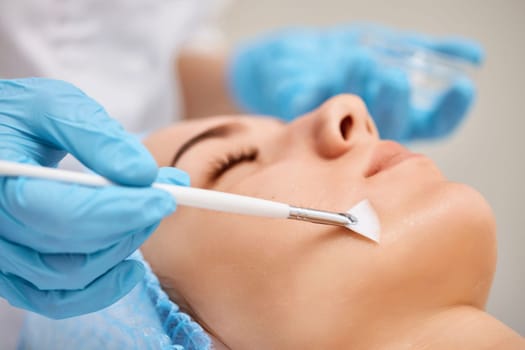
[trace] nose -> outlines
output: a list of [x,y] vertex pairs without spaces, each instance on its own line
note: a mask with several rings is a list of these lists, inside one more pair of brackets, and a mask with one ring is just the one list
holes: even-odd
[[314,134],[315,145],[320,155],[326,158],[336,158],[347,152],[357,144],[378,138],[378,132],[370,116],[364,103],[359,97],[352,95],[340,95],[330,99],[312,114],[312,131]]

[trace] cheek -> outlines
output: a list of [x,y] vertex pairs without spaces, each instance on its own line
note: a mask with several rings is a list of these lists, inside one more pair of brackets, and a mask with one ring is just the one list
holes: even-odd
[[387,214],[384,221],[385,231],[381,245],[387,253],[379,257],[382,273],[386,277],[382,282],[382,288],[390,288],[389,297],[409,301],[413,305],[420,304],[437,306],[457,304],[468,304],[482,307],[486,300],[494,271],[495,255],[494,224],[490,210],[478,193],[465,186],[442,182],[414,193],[390,212],[395,214]]
[[366,266],[363,249],[373,249],[374,245],[353,238],[330,227],[287,220],[268,219],[209,212],[182,207],[171,219],[163,222],[162,231],[156,232],[165,238],[157,243],[157,250],[151,253],[153,259],[159,259],[158,255],[164,255],[164,272],[201,316],[215,329],[220,328],[225,310],[237,309],[240,314],[261,316],[257,322],[269,322],[268,328],[277,316],[286,325],[291,325],[285,318],[297,314],[298,310],[306,310],[311,303],[334,296],[346,294],[347,285],[356,278],[346,274],[351,269],[359,270]]
[[366,197],[362,179],[357,172],[346,172],[340,171],[334,166],[308,160],[290,159],[284,161],[276,162],[269,166],[242,174],[225,181],[216,190],[237,193],[250,196],[277,201],[296,206],[335,211],[345,211],[360,200]]
[[[151,259],[163,259],[162,268],[181,281],[182,275],[191,279],[192,273],[182,269],[198,267],[206,273],[220,269],[224,270],[222,274],[212,273],[209,278],[229,273],[237,272],[248,266],[252,275],[256,269],[262,274],[269,270],[290,266],[289,260],[302,254],[301,249],[311,250],[315,245],[310,241],[331,227],[311,224],[288,220],[267,219],[179,207],[174,215],[164,221],[150,241],[155,243],[157,253]],[[347,186],[343,191],[333,186],[334,180],[327,184],[323,183],[338,176],[331,167],[316,166],[305,167],[306,162],[289,160],[285,162],[278,162],[255,172],[249,167],[240,167],[224,178],[215,189],[217,190],[284,202],[294,205],[341,211],[346,209],[361,197],[354,191],[362,186]]]

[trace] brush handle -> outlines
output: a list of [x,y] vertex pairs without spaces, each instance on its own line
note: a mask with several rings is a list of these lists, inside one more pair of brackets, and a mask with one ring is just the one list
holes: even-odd
[[[159,183],[153,183],[152,186],[168,192],[174,197],[178,205],[187,206],[224,212],[247,215],[277,218],[287,218],[290,210],[290,206],[286,204],[257,198],[210,190]],[[111,186],[118,186],[118,185],[99,175],[82,173],[46,167],[0,160],[0,176],[23,176],[64,182],[96,187]]]
[[287,218],[289,214],[290,206],[286,204],[252,197],[222,192],[188,187],[158,183],[154,183],[153,187],[161,189],[171,193],[176,200],[178,204],[193,207],[231,213],[277,218]]

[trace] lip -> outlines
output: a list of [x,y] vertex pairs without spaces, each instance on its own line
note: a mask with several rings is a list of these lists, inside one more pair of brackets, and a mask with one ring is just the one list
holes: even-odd
[[382,141],[376,148],[373,153],[370,163],[365,175],[366,177],[370,177],[393,167],[403,162],[408,159],[416,157],[422,157],[422,154],[414,153],[410,151],[396,142],[390,141]]

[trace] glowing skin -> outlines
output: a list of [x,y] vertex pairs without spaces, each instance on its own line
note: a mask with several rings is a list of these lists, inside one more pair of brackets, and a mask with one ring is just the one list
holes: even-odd
[[[156,232],[143,247],[143,252],[169,293],[188,308],[202,325],[231,349],[362,349],[453,348],[459,346],[499,345],[508,340],[521,341],[519,336],[482,311],[487,298],[495,267],[495,228],[491,210],[479,194],[467,186],[447,181],[428,158],[411,155],[394,143],[381,141],[363,103],[355,96],[343,95],[331,99],[318,109],[287,125],[270,118],[219,117],[181,124],[159,131],[145,142],[161,166],[169,166],[177,150],[192,136],[217,125],[236,124],[235,132],[225,137],[214,137],[195,144],[177,160],[176,166],[190,173],[194,186],[276,200],[295,205],[343,212],[363,198],[369,198],[379,215],[382,230],[380,246],[342,228],[291,221],[240,216],[181,207],[170,217],[164,220]],[[231,168],[215,181],[206,179],[214,160],[245,149],[246,159],[253,148],[258,155]]]

